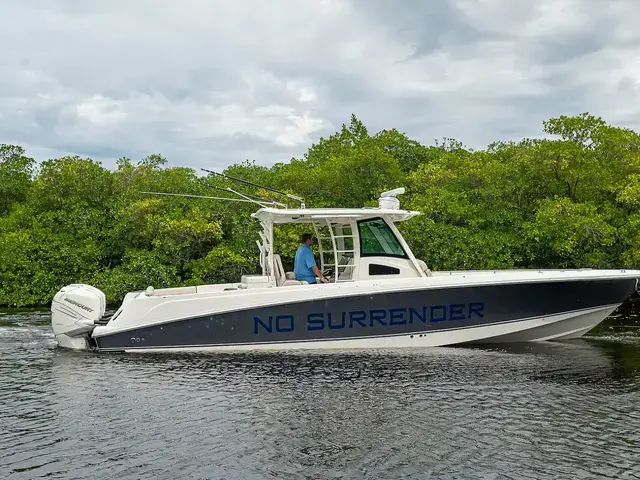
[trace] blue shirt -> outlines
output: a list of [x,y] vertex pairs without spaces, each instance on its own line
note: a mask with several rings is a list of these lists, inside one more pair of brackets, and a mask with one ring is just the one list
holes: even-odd
[[302,244],[296,252],[294,264],[294,273],[297,280],[304,280],[311,284],[316,283],[316,276],[312,269],[316,264],[312,250],[307,244]]

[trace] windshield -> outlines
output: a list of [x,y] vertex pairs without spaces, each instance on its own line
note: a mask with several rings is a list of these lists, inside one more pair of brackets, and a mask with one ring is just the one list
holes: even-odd
[[398,240],[392,231],[383,219],[374,219],[359,222],[358,224],[360,239],[361,256],[383,256],[406,257],[406,254]]

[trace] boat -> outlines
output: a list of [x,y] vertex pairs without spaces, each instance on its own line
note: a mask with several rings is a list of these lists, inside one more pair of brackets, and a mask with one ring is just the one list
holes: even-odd
[[[471,271],[432,271],[422,259],[416,258],[397,226],[421,213],[400,208],[399,196],[406,190],[400,188],[381,193],[376,207],[348,208],[308,208],[279,204],[272,207],[247,197],[261,207],[251,215],[259,224],[258,247],[260,271],[242,276],[238,282],[168,288],[148,288],[127,293],[117,311],[107,315],[105,293],[88,284],[70,284],[59,290],[51,302],[52,328],[59,346],[66,349],[108,352],[225,351],[431,347],[489,343],[546,341],[579,338],[602,322],[637,289],[640,270],[610,269],[526,269]],[[286,224],[306,224],[314,234],[320,270],[329,283],[297,281],[293,272],[286,270],[274,244],[274,229]]]

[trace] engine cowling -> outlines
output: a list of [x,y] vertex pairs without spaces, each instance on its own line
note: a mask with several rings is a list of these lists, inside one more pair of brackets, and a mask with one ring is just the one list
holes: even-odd
[[85,284],[72,284],[64,287],[55,295],[51,305],[52,319],[52,327],[56,340],[61,347],[77,350],[83,350],[90,349],[89,336],[95,327],[97,322],[104,316],[106,309],[106,298],[103,292],[96,288]]

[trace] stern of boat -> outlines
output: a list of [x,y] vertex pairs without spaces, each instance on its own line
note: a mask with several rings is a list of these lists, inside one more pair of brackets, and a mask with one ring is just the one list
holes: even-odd
[[72,284],[64,287],[54,296],[51,307],[52,317],[52,328],[57,342],[61,347],[74,350],[87,350],[91,349],[90,337],[91,333],[105,313],[106,309],[106,295],[100,290],[87,284]]

